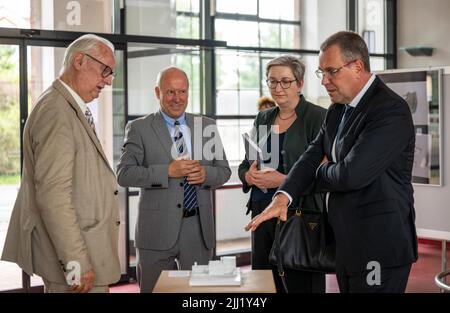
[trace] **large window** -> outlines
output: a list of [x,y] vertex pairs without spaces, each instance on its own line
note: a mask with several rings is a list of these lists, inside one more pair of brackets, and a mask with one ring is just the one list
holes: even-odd
[[177,45],[162,45],[134,43],[129,43],[128,48],[128,97],[129,101],[128,112],[129,115],[139,116],[155,112],[159,107],[159,103],[155,95],[154,89],[156,85],[156,78],[158,73],[165,68],[172,65],[180,67],[187,73],[189,81],[189,98],[187,111],[193,113],[201,113],[200,74],[200,50],[195,48]]
[[[0,145],[2,148],[0,151],[0,255],[2,253],[11,214],[18,191],[20,180],[20,166],[21,162],[20,157],[20,107],[19,98],[20,94],[19,81],[19,47],[15,45],[0,44]],[[20,268],[16,265],[12,263],[0,261],[0,290],[16,289],[22,287],[22,274]]]
[[237,164],[242,158],[242,146],[239,133],[234,136],[223,134],[234,125],[234,132],[248,122],[239,122],[240,119],[246,120],[256,115],[256,104],[259,96],[270,95],[265,83],[265,67],[268,61],[282,54],[298,55],[306,65],[305,82],[303,95],[310,101],[326,108],[331,104],[329,98],[320,82],[313,73],[318,68],[318,52],[321,42],[338,30],[347,30],[351,24],[366,40],[371,53],[371,65],[373,70],[381,70],[386,68],[386,63],[392,56],[387,53],[386,43],[388,39],[385,34],[387,21],[386,16],[386,0],[363,0],[352,2],[354,6],[350,11],[346,0],[322,0],[312,1],[290,0],[275,1],[263,0],[242,1],[216,0],[214,20],[215,39],[227,41],[227,48],[215,50],[215,113],[218,119],[227,118],[219,124],[222,136],[226,138],[224,143],[227,154],[233,164]]
[[[0,141],[3,151],[0,155],[0,252],[20,180],[20,134],[27,116],[40,93],[49,86],[58,73],[65,45],[79,35],[89,32],[102,33],[121,49],[116,51],[118,74],[113,86],[92,107],[104,149],[114,168],[120,156],[126,122],[157,110],[160,105],[154,94],[157,73],[167,66],[175,65],[185,69],[190,81],[188,112],[204,114],[216,119],[219,130],[232,170],[231,183],[239,183],[237,168],[244,156],[241,134],[251,129],[257,110],[256,104],[259,96],[270,95],[265,83],[265,66],[270,60],[283,54],[297,55],[306,65],[304,96],[310,101],[327,108],[330,103],[329,97],[313,71],[317,69],[320,43],[337,30],[353,30],[362,35],[370,48],[372,71],[396,67],[395,29],[394,18],[395,0],[128,0],[22,0],[18,1],[0,0]],[[246,196],[237,185],[216,192],[217,255],[249,250],[249,233],[241,231],[250,216],[244,216]],[[135,263],[133,241],[139,189],[119,189],[122,221],[120,249],[123,271],[133,276]],[[13,264],[0,261],[0,290],[18,288],[22,285],[21,270]],[[31,286],[42,283],[37,278],[29,281]],[[234,250],[234,243],[240,246]]]
[[199,16],[200,4],[200,0],[154,0],[150,1],[146,0],[125,0],[126,14],[126,33],[130,35],[138,35],[181,38],[197,39],[200,38],[200,20]]
[[250,46],[295,49],[300,47],[300,19],[299,0],[285,0],[276,2],[259,0],[247,1],[242,5],[243,1],[238,1],[216,0],[215,29],[215,39],[227,41],[228,46]]
[[234,50],[221,50],[216,52],[216,104],[216,115],[255,115],[256,111],[256,105],[255,101],[259,96],[261,92],[260,59],[258,54],[238,51]]
[[0,19],[0,27],[28,29],[35,29],[50,30],[88,32],[111,33],[117,33],[120,29],[120,22],[119,18],[120,14],[119,2],[112,0],[24,0],[17,1],[5,0],[0,0]]

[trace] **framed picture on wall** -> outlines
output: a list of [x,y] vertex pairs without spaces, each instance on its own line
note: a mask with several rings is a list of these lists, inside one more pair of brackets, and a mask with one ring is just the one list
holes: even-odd
[[415,148],[414,162],[412,174],[412,182],[416,184],[420,184],[442,186],[442,137],[443,135],[441,122],[442,120],[442,68],[430,69],[415,69],[389,70],[376,72],[376,75],[407,102],[412,114],[416,137]]

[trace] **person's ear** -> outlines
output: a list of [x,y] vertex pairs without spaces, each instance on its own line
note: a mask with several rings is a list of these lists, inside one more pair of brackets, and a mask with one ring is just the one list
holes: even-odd
[[356,71],[358,74],[364,71],[364,65],[363,61],[359,59],[354,62]]
[[158,100],[160,100],[160,96],[161,92],[160,88],[157,86],[155,88],[155,93]]
[[74,57],[73,61],[73,65],[75,69],[80,70],[83,63],[83,59],[84,55],[83,53],[77,53]]
[[299,87],[299,92],[301,92],[304,84],[304,80],[298,80],[297,83],[298,89]]

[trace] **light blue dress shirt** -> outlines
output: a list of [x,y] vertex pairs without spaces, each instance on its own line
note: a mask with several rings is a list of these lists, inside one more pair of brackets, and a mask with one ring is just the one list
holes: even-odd
[[174,119],[169,116],[162,111],[161,112],[162,114],[167,127],[171,138],[173,143],[175,144],[174,133],[174,124],[177,120],[180,124],[180,130],[183,134],[183,138],[187,147],[189,158],[190,159],[192,160],[191,136],[191,132],[187,124],[186,119],[186,115],[184,112],[178,119]]

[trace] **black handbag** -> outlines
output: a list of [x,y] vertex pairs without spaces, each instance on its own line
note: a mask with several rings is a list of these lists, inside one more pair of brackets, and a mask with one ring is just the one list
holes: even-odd
[[282,222],[279,218],[276,226],[274,242],[269,257],[270,263],[276,265],[280,276],[287,292],[286,284],[284,278],[284,268],[298,270],[328,273],[335,273],[335,246],[333,233],[328,222],[326,213],[311,210],[301,209],[294,210],[289,210],[286,222]]

